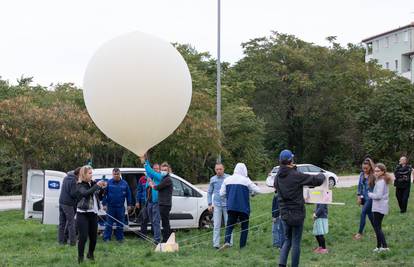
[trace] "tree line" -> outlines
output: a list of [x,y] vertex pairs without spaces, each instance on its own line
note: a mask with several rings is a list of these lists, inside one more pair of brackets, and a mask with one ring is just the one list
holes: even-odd
[[[339,45],[334,37],[328,37],[330,45],[325,47],[306,42],[291,35],[274,32],[269,36],[250,40],[242,45],[244,55],[236,64],[222,63],[222,132],[216,130],[216,61],[207,53],[198,51],[190,45],[174,44],[187,62],[192,76],[193,94],[190,110],[183,122],[173,134],[151,150],[151,160],[155,162],[168,161],[173,167],[173,171],[193,183],[207,182],[213,171],[217,155],[221,154],[228,173],[232,168],[237,162],[246,162],[251,179],[261,179],[277,162],[277,156],[280,150],[288,148],[294,151],[298,163],[312,163],[337,172],[348,172],[357,170],[362,159],[367,155],[387,163],[393,162],[402,154],[412,157],[414,130],[414,87],[408,80],[380,67],[375,61],[364,63],[365,49],[359,44]],[[104,136],[93,123],[86,110],[81,89],[70,83],[60,84],[47,87],[33,84],[31,77],[21,77],[15,85],[0,79],[0,195],[20,193],[25,183],[27,169],[34,168],[68,171],[92,161],[93,168],[106,167],[140,167],[136,156]]]

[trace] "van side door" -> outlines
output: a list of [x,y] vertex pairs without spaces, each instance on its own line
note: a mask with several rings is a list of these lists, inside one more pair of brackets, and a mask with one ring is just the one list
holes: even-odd
[[57,171],[45,170],[44,189],[44,207],[43,218],[42,222],[46,224],[59,225],[59,199],[64,177],[68,174],[61,172]]

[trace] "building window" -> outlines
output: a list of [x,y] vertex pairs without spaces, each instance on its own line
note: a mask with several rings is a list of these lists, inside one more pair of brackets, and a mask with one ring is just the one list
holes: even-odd
[[398,34],[397,32],[394,36],[394,43],[398,43],[399,39],[398,41]]
[[385,65],[386,69],[389,69],[389,62],[386,62]]
[[372,43],[368,43],[367,46],[367,55],[371,55],[373,51]]
[[389,37],[386,37],[385,40],[385,47],[388,48],[389,46]]
[[398,71],[398,60],[395,60],[395,70]]
[[376,40],[375,43],[375,51],[377,51],[378,53],[379,49],[379,40]]
[[404,31],[404,42],[408,42],[408,31]]

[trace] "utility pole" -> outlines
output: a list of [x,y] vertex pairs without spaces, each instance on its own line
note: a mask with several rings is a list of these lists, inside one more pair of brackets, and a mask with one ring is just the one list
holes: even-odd
[[[220,53],[220,49],[221,21],[221,2],[222,1],[218,0],[218,6],[217,27],[217,79],[216,83],[217,91],[217,128],[220,135],[220,145],[221,143],[221,64]],[[221,163],[221,153],[219,153],[217,159],[217,163]]]

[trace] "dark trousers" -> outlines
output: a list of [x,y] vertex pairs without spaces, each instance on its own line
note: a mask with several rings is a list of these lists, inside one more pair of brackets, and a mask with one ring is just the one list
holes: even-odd
[[298,267],[300,259],[300,247],[303,229],[303,224],[293,226],[286,223],[286,221],[282,220],[283,225],[285,230],[285,242],[284,242],[280,253],[279,266],[286,266],[287,264],[288,256],[292,246],[291,267]]
[[357,232],[362,235],[366,224],[366,217],[368,217],[369,221],[370,221],[372,226],[374,226],[373,224],[372,205],[372,199],[365,199],[364,205],[362,207],[360,219],[359,231]]
[[163,241],[161,242],[166,242],[171,234],[170,221],[169,217],[171,209],[171,206],[161,205],[159,205],[160,214],[162,226],[162,233]]
[[377,248],[386,248],[388,247],[386,242],[384,234],[382,230],[382,223],[384,216],[385,215],[377,212],[373,212],[374,224],[374,228],[377,240]]
[[407,209],[407,207],[410,191],[410,186],[406,187],[408,188],[396,188],[396,198],[397,198],[401,213],[405,213]]
[[72,245],[76,244],[76,237],[75,216],[75,210],[73,206],[65,205],[60,203],[59,208],[59,219],[58,238],[58,242],[61,244],[66,244],[68,239],[69,239],[70,244]]
[[324,248],[322,249],[326,249],[326,244],[325,240],[324,235],[316,235],[315,237],[317,240],[319,247]]
[[240,244],[240,248],[242,248],[246,246],[248,234],[249,220],[249,215],[245,213],[241,212],[233,211],[228,211],[228,217],[225,235],[225,243],[231,244],[231,238],[234,227],[238,220],[240,221],[241,225]]
[[77,212],[77,225],[79,233],[78,252],[78,257],[83,259],[84,255],[84,250],[86,242],[89,236],[89,246],[88,255],[93,255],[95,248],[97,240],[97,227],[98,229],[97,220],[97,215],[92,212],[87,212],[83,213]]
[[147,236],[148,232],[149,215],[148,212],[146,205],[142,204],[141,203],[141,208],[140,208],[138,217],[138,221],[140,221],[140,232],[143,236]]
[[115,231],[115,235],[117,240],[119,241],[123,240],[124,236],[124,231],[123,233],[125,221],[125,209],[122,205],[122,207],[114,207],[108,206],[107,211],[106,224],[104,233],[103,237],[104,241],[110,240],[112,235],[114,222],[116,226]]

